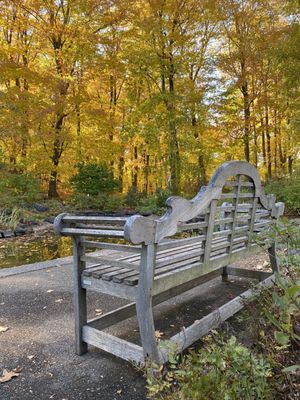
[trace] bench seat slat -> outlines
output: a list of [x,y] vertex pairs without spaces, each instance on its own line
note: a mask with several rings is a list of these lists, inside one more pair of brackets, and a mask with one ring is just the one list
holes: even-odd
[[[194,263],[198,262],[199,264],[200,259],[199,257],[204,253],[204,249],[198,244],[194,245],[193,247],[189,246],[189,252],[185,249],[181,249],[181,253],[177,253],[177,257],[169,257],[168,254],[158,254],[158,260],[162,260],[156,263],[155,274],[156,279],[165,272],[176,271],[179,267],[188,266],[192,267]],[[139,274],[135,270],[122,268],[114,268],[110,270],[105,270],[103,266],[100,270],[102,280],[103,279],[107,281],[113,280],[112,281],[120,284],[124,283],[131,286],[138,283]],[[225,252],[229,245],[229,242],[225,239],[219,238],[213,242],[212,249],[212,256],[218,254],[217,251],[227,255]],[[248,236],[243,236],[234,238],[234,249],[244,245],[244,243],[239,243],[246,240]]]
[[86,255],[86,256],[81,257],[81,261],[92,262],[96,262],[98,261],[99,263],[113,266],[121,268],[134,269],[139,270],[139,266],[138,259],[137,257],[137,261],[131,262],[127,262],[115,259],[102,257],[98,257],[90,256]]
[[92,273],[92,277],[98,279],[102,278],[103,274],[108,273],[113,271],[117,271],[121,268],[114,266],[105,266],[107,267],[93,272]]

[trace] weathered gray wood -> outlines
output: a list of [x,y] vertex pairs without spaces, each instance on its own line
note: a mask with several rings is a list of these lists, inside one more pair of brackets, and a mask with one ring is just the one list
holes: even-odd
[[120,251],[136,253],[140,254],[141,252],[141,246],[134,246],[111,243],[98,242],[94,241],[83,240],[82,243],[85,247],[86,248],[93,248],[108,249]]
[[[236,199],[237,195],[234,193],[222,193],[221,195],[221,199]],[[241,198],[246,199],[250,198],[248,199],[254,198],[254,193],[240,193],[239,196]]]
[[92,277],[97,278],[95,279],[100,279],[106,273],[108,273],[114,271],[119,271],[120,269],[119,267],[107,266],[106,267],[102,269],[102,268],[92,272]]
[[102,237],[100,236],[107,237],[114,237],[123,238],[124,236],[124,232],[122,231],[110,230],[90,229],[70,228],[63,228],[60,232],[61,235],[76,236],[97,236]]
[[178,232],[182,232],[187,230],[200,229],[207,227],[207,222],[196,222],[192,223],[178,223]]
[[208,220],[208,226],[206,234],[205,248],[204,257],[204,263],[208,262],[208,261],[210,257],[210,253],[212,245],[213,236],[214,230],[214,226],[215,216],[217,204],[217,200],[212,200],[211,203],[210,212]]
[[[162,274],[169,273],[175,273],[178,269],[186,266],[188,267],[192,267],[195,263],[199,263],[199,255],[198,255],[187,260],[185,259],[176,263],[165,266],[159,268],[155,268],[155,278],[153,279],[159,279]],[[123,278],[124,283],[130,285],[134,285],[138,284],[139,275],[138,274],[134,275],[129,275],[129,274]],[[203,254],[204,253],[203,249],[199,254]]]
[[98,330],[85,324],[83,328],[83,340],[87,343],[97,347],[101,349],[117,356],[125,360],[133,361],[137,363],[142,363],[144,360],[142,347],[135,344],[116,337],[104,332]]
[[255,279],[261,281],[265,279],[272,274],[271,272],[254,270],[252,269],[253,270],[242,268],[232,267],[228,266],[227,268],[227,272],[229,275],[236,276],[240,276]]
[[145,359],[149,359],[155,362],[160,362],[160,358],[156,342],[155,330],[152,309],[152,289],[153,285],[155,261],[156,249],[156,245],[151,244],[147,246],[143,245],[142,250],[140,273],[136,303],[137,316],[144,357]]
[[183,267],[167,273],[160,275],[158,279],[154,278],[153,294],[157,294],[174,286],[176,286],[193,279],[206,274],[215,270],[220,269],[225,266],[233,263],[240,259],[256,253],[262,249],[258,246],[254,245],[247,249],[239,250],[234,251],[232,254],[225,254],[219,257],[212,258],[207,262],[205,264],[200,262],[196,263],[191,266],[187,265]]
[[116,224],[125,223],[128,219],[128,217],[116,217],[96,216],[81,216],[71,215],[65,214],[63,218],[63,222],[70,222],[68,223],[76,222],[78,223],[83,222],[88,223],[86,222],[93,223],[98,223],[107,222],[111,224]]
[[86,324],[87,320],[86,289],[81,287],[81,275],[85,268],[85,263],[81,259],[84,250],[82,245],[80,236],[72,239],[73,241],[73,273],[74,291],[73,295],[74,303],[75,329],[75,344],[76,352],[79,356],[87,351],[87,347],[86,343],[84,343],[82,335],[82,327]]
[[231,253],[233,249],[233,244],[236,232],[237,221],[237,217],[238,213],[237,209],[241,195],[241,176],[239,173],[236,178],[235,198],[233,198],[233,203],[234,209],[232,212],[231,235],[230,233],[229,241],[230,243],[228,249],[228,253]]
[[171,249],[175,248],[180,247],[186,244],[191,244],[200,242],[204,240],[206,236],[202,235],[197,235],[199,236],[188,237],[190,238],[176,239],[170,240],[163,242],[157,245],[158,252],[166,249]]
[[[183,328],[180,333],[173,336],[170,341],[176,344],[178,353],[191,345],[213,329],[217,327],[223,322],[243,308],[245,299],[250,299],[257,293],[253,290],[249,289],[239,296],[217,309],[200,320],[197,320],[187,328]],[[274,275],[271,275],[263,281],[258,284],[258,286],[271,287],[274,282]],[[163,341],[159,345],[164,361],[168,361],[168,351]]]
[[82,275],[87,277],[92,275],[92,273],[96,271],[96,272],[107,269],[108,266],[106,265],[99,265],[98,263],[93,265],[86,267],[82,274]]
[[103,230],[107,230],[118,231],[123,230],[124,226],[118,225],[111,225],[95,224],[89,225],[91,224],[78,223],[80,224],[76,224],[76,229],[84,229],[91,230],[89,229],[95,230],[93,229]]
[[112,281],[107,281],[100,279],[96,279],[92,277],[82,277],[81,283],[82,288],[87,289],[106,294],[118,296],[118,297],[129,300],[134,301],[136,300],[137,286],[121,285]]
[[252,239],[251,237],[253,233],[255,221],[257,217],[257,207],[258,199],[256,198],[253,199],[253,204],[251,213],[251,217],[249,227],[248,242],[248,246],[250,246],[252,241]]
[[102,257],[85,255],[81,257],[81,260],[86,262],[99,263],[105,264],[121,268],[126,268],[130,270],[139,270],[139,265],[140,264],[131,262],[131,263],[114,259],[110,258]]

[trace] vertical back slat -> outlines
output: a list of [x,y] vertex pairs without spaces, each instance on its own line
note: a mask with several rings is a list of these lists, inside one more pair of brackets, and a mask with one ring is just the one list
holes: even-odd
[[250,220],[248,236],[247,243],[247,247],[250,247],[251,245],[251,235],[253,234],[253,230],[255,221],[257,205],[258,203],[258,199],[256,198],[254,198],[252,203],[251,220]]
[[236,196],[232,201],[232,203],[234,207],[233,213],[232,215],[233,221],[231,224],[230,244],[229,245],[229,253],[233,252],[232,251],[233,242],[234,238],[234,234],[236,223],[238,211],[238,207],[239,199],[241,188],[241,175],[237,175],[237,185],[235,189],[236,195]]
[[208,221],[208,226],[206,236],[205,248],[204,257],[204,263],[205,263],[209,261],[212,243],[213,234],[214,230],[214,223],[217,205],[217,200],[212,200],[211,203],[210,207],[210,211]]

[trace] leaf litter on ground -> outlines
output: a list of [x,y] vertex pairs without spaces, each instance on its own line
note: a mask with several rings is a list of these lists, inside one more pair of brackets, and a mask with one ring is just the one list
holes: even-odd
[[0,383],[5,383],[11,380],[12,378],[17,377],[19,376],[22,370],[22,369],[18,367],[16,368],[15,368],[10,371],[4,369],[2,373],[2,376],[0,376]]

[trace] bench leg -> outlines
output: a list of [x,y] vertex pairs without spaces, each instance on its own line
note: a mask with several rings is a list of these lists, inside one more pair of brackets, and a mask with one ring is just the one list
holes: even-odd
[[147,360],[159,363],[160,359],[156,342],[154,322],[152,308],[152,291],[154,271],[155,250],[155,245],[149,245],[147,246],[143,245],[141,259],[141,268],[138,287],[138,292],[136,302],[136,308],[140,334],[145,360]]
[[279,263],[277,255],[276,243],[273,243],[271,247],[269,249],[268,247],[268,252],[271,266],[272,270],[274,273],[279,272]]
[[80,259],[83,254],[83,248],[80,241],[80,238],[73,238],[73,271],[74,293],[74,305],[75,327],[75,344],[76,354],[81,355],[87,352],[87,344],[82,341],[82,328],[87,322],[86,290],[81,287],[81,275],[85,267],[85,263],[80,260]]
[[228,275],[227,266],[224,266],[222,270],[222,276],[221,274],[222,278],[222,282],[228,282]]

